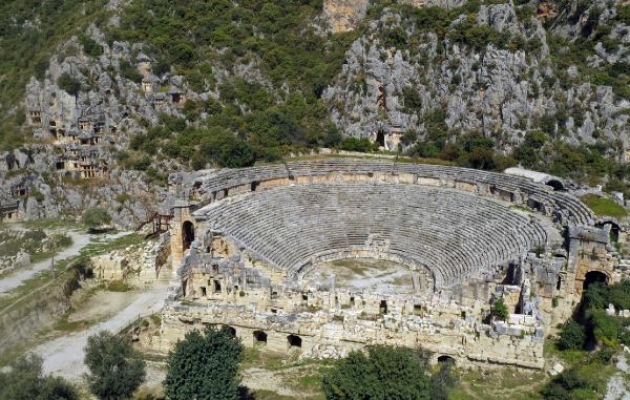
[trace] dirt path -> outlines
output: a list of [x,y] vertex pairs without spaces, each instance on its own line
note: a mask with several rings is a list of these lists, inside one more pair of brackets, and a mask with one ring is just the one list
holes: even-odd
[[[51,259],[47,259],[34,264],[28,268],[22,269],[15,273],[0,279],[0,295],[5,294],[18,287],[25,281],[33,277],[35,274],[51,267]],[[61,251],[55,256],[55,260],[59,261],[79,255],[81,250],[91,243],[95,236],[79,231],[67,231],[66,234],[71,237],[72,243],[69,247]],[[99,239],[109,241],[128,234],[128,232],[121,232],[109,235],[101,235]]]
[[83,363],[84,349],[88,337],[102,330],[108,330],[112,332],[119,332],[140,316],[152,314],[160,311],[164,305],[168,284],[164,282],[156,282],[153,288],[143,292],[129,292],[128,295],[133,297],[133,301],[125,308],[115,313],[111,318],[84,331],[58,338],[34,348],[33,353],[40,355],[44,360],[43,368],[45,373],[59,375],[76,382],[81,380],[86,368]]

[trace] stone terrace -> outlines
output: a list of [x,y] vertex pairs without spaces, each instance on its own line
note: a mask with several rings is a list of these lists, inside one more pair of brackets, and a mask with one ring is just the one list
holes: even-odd
[[553,218],[562,225],[592,225],[593,213],[576,198],[566,193],[555,191],[550,187],[535,183],[525,178],[490,172],[456,167],[402,163],[397,163],[390,161],[328,158],[321,160],[293,162],[284,164],[254,167],[235,170],[231,169],[222,169],[210,172],[200,170],[194,184],[191,196],[200,200],[202,205],[239,193],[256,190],[261,190],[269,186],[284,184],[278,181],[287,180],[289,184],[311,182],[320,179],[339,179],[341,175],[352,176],[362,175],[367,179],[384,180],[392,183],[397,180],[401,183],[417,183],[422,185],[454,187],[459,189],[493,197],[531,208]]

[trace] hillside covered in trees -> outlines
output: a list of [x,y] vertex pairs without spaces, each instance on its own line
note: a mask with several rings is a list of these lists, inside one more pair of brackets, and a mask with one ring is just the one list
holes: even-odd
[[[150,183],[165,186],[168,171],[219,166],[237,167],[278,160],[287,154],[325,147],[370,152],[379,150],[475,168],[501,170],[518,164],[589,184],[604,184],[607,190],[624,192],[630,172],[627,167],[630,63],[630,6],[611,1],[545,1],[457,0],[414,2],[321,0],[276,2],[207,0],[181,1],[156,0],[26,1],[9,0],[0,5],[0,140],[2,151],[22,149],[30,171],[43,171],[61,163],[69,139],[99,146],[87,156],[98,171],[139,171]],[[8,153],[6,170],[26,168],[11,161],[16,153]],[[91,132],[101,137],[91,141]]]

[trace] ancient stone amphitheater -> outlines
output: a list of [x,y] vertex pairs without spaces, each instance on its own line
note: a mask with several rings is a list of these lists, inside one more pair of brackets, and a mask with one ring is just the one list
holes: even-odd
[[[187,330],[206,324],[225,325],[247,345],[263,346],[274,351],[298,351],[310,357],[337,357],[361,346],[378,343],[425,347],[436,353],[436,361],[451,358],[464,365],[492,362],[542,368],[542,344],[550,324],[570,315],[572,304],[589,280],[618,280],[609,252],[610,224],[597,226],[591,211],[566,190],[564,181],[551,177],[534,181],[525,177],[459,168],[351,158],[326,158],[234,170],[226,169],[175,175],[170,181],[171,192],[181,198],[172,208],[171,235],[172,259],[177,272],[163,321],[163,345],[168,347]],[[372,290],[367,281],[376,284],[389,279],[385,264],[377,264],[369,278],[361,267],[345,268],[340,260],[380,260],[398,266],[387,290]],[[488,316],[492,304],[501,297],[512,313],[506,322]],[[599,260],[579,256],[585,252],[603,255]],[[396,284],[412,287],[411,291],[399,290]]]

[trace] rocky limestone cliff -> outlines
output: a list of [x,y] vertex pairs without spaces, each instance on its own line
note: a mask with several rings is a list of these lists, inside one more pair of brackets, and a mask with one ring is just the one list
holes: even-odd
[[[512,154],[529,132],[543,130],[549,138],[578,146],[583,144],[603,146],[608,157],[622,163],[630,146],[627,124],[630,113],[630,98],[623,80],[614,80],[630,71],[630,30],[616,3],[603,0],[561,2],[540,0],[471,2],[463,0],[411,0],[396,4],[381,4],[365,1],[325,0],[320,15],[309,25],[319,37],[350,38],[338,72],[331,81],[315,85],[316,97],[308,106],[322,109],[316,118],[331,120],[343,137],[364,137],[380,143],[388,150],[407,149],[437,132],[449,143],[470,132],[479,132],[505,154]],[[197,59],[193,69],[159,65],[153,43],[119,41],[101,25],[92,24],[85,34],[99,51],[88,51],[84,40],[73,35],[59,45],[42,78],[31,78],[24,91],[25,125],[34,133],[27,147],[0,154],[0,206],[10,208],[19,201],[19,215],[26,219],[63,216],[78,217],[87,206],[102,205],[114,210],[114,222],[130,227],[147,220],[165,197],[166,190],[154,183],[170,172],[190,167],[199,143],[193,143],[176,157],[158,146],[162,137],[144,147],[131,142],[156,127],[165,127],[167,137],[175,141],[182,130],[214,128],[205,124],[208,114],[229,111],[224,118],[211,120],[247,139],[253,124],[242,128],[253,111],[251,101],[262,96],[269,102],[262,110],[301,101],[310,94],[281,81],[270,64],[288,62],[276,43],[271,56],[255,45],[256,52],[242,48],[240,41],[231,43],[230,48],[211,48],[215,55]],[[109,29],[127,28],[122,13],[125,6],[138,1],[110,1]],[[305,127],[287,124],[298,145],[304,145]],[[176,120],[182,125],[175,133],[167,123]],[[264,40],[265,36],[252,27],[255,40]],[[268,131],[285,122],[272,119]],[[130,160],[130,147],[136,152]]]

